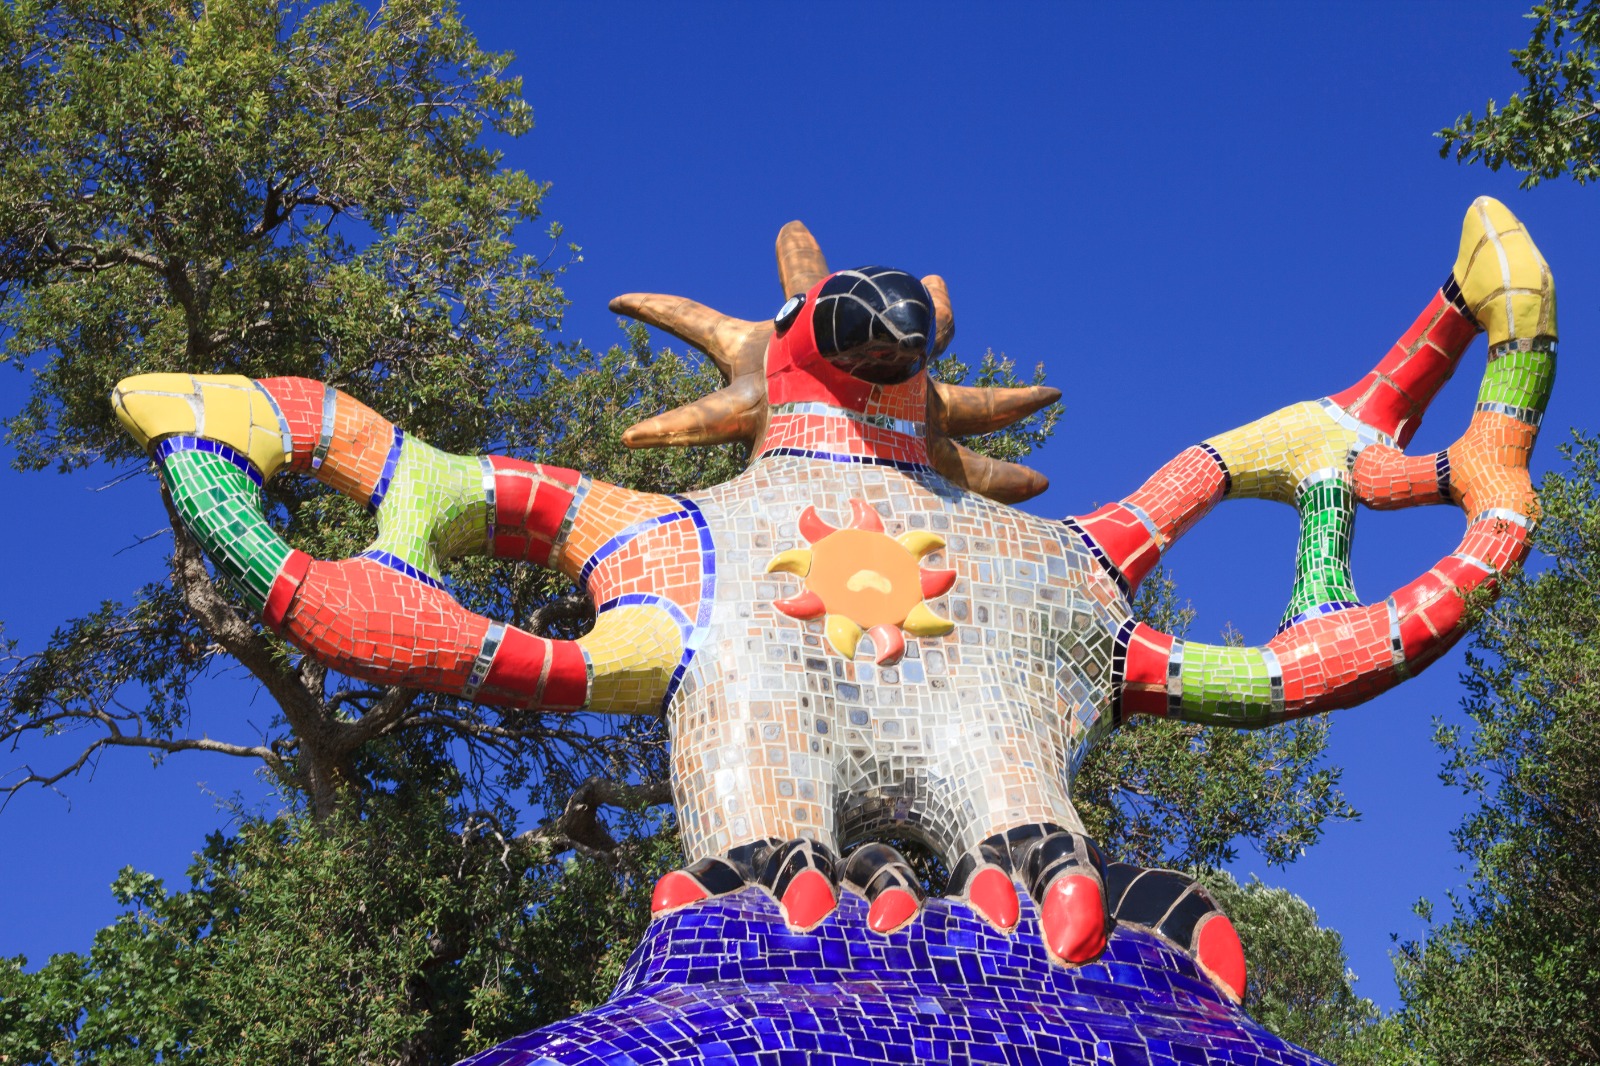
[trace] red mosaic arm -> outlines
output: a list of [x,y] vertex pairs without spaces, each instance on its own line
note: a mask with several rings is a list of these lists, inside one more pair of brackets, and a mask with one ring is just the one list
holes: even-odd
[[[463,457],[441,452],[403,431],[352,397],[309,379],[144,375],[121,382],[112,399],[123,424],[154,454],[181,517],[211,557],[274,631],[341,672],[373,682],[414,686],[488,703],[558,710],[585,708],[621,712],[654,712],[668,694],[688,636],[678,622],[686,605],[667,601],[675,590],[635,589],[633,599],[617,603],[608,573],[594,573],[593,559],[634,527],[682,507],[673,499],[606,486],[571,470],[498,457]],[[461,608],[444,587],[441,568],[447,559],[468,554],[489,554],[550,566],[589,586],[602,613],[593,630],[578,641],[549,640]],[[261,515],[258,486],[284,468],[308,474],[370,507],[378,519],[379,538],[357,558],[322,562],[289,547]]]
[[[1519,222],[1502,205],[1483,197],[1468,212],[1457,262],[1445,284],[1380,363],[1354,386],[1319,401],[1296,405],[1186,451],[1126,500],[1075,521],[1084,538],[1130,592],[1170,544],[1223,496],[1249,496],[1293,503],[1301,513],[1296,587],[1276,637],[1261,648],[1228,648],[1184,642],[1145,626],[1128,625],[1121,638],[1121,711],[1256,726],[1358,703],[1416,673],[1441,655],[1463,634],[1467,595],[1525,557],[1538,506],[1528,473],[1531,450],[1553,380],[1556,336],[1554,290],[1548,267]],[[1356,502],[1380,509],[1453,502],[1465,510],[1469,528],[1455,551],[1380,603],[1363,606],[1355,596],[1349,558]],[[1470,426],[1445,452],[1411,458],[1401,451],[1477,332],[1489,334],[1488,364]]]

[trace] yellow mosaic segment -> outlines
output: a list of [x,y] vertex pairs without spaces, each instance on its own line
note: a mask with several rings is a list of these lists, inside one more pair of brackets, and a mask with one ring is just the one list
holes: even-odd
[[1473,316],[1485,330],[1490,346],[1511,340],[1551,337],[1557,334],[1555,293],[1551,271],[1520,220],[1500,202],[1487,196],[1476,199],[1464,220],[1460,248],[1452,273]]
[[268,397],[248,378],[237,375],[193,375],[162,373],[131,376],[118,383],[111,399],[118,419],[144,447],[166,436],[190,434],[226,444],[249,458],[265,478],[269,478],[289,459],[284,450],[283,429]]
[[1206,442],[1220,454],[1232,479],[1230,496],[1269,499],[1294,504],[1296,488],[1305,477],[1321,469],[1346,467],[1349,450],[1359,442],[1355,432],[1336,421],[1319,403],[1309,401],[1291,405],[1247,425],[1214,437]]
[[588,710],[616,713],[654,713],[665,695],[673,673],[683,657],[683,639],[678,625],[667,611],[653,606],[620,606],[600,614],[592,631],[577,640],[590,661],[593,679]]

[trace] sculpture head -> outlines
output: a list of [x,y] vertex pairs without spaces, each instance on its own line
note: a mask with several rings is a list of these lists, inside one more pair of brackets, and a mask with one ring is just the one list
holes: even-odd
[[644,420],[629,429],[622,439],[630,448],[746,442],[757,456],[774,410],[788,404],[818,403],[860,414],[885,416],[898,425],[911,424],[925,441],[929,464],[955,484],[1007,503],[1042,493],[1048,482],[1035,471],[975,454],[949,438],[998,430],[1060,399],[1058,390],[1037,386],[1022,388],[969,388],[930,381],[927,367],[946,347],[955,332],[950,302],[944,280],[880,266],[830,272],[815,239],[800,222],[790,222],[779,233],[776,251],[785,301],[772,321],[747,321],[724,315],[689,299],[655,294],[630,294],[613,299],[610,308],[662,329],[706,352],[724,376],[725,387],[693,403]]

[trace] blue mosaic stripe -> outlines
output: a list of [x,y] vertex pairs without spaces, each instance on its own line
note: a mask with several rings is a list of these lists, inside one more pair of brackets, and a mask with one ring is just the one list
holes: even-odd
[[683,656],[670,681],[662,704],[663,710],[667,708],[680,686],[709,629],[716,588],[716,561],[715,548],[708,523],[700,509],[694,502],[682,497],[672,497],[681,504],[694,523],[700,541],[702,585],[696,620],[691,631],[686,635]]
[[174,453],[182,451],[198,451],[217,455],[244,472],[259,489],[264,483],[262,475],[250,460],[227,444],[189,435],[175,435],[163,438],[156,446],[154,456],[157,462],[162,462]]
[[756,458],[763,458],[777,456],[791,456],[847,464],[890,467],[905,473],[934,473],[933,469],[925,464],[890,459],[874,456],[863,456],[847,454],[830,453],[798,448],[780,447],[764,451]]
[[580,585],[586,585],[589,578],[600,563],[643,533],[668,523],[690,517],[688,510],[679,510],[639,521],[627,527],[600,546],[589,558],[580,570],[579,579]]
[[394,429],[393,441],[382,472],[378,480],[368,505],[369,509],[374,512],[380,507],[390,487],[402,454],[405,433],[397,425]]
[[389,552],[377,549],[370,549],[355,557],[377,562],[387,567],[416,580],[435,589],[444,590],[443,583],[429,574],[417,568],[403,559]]

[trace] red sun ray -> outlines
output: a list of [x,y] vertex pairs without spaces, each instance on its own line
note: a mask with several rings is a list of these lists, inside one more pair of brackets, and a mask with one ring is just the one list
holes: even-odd
[[827,612],[822,599],[815,591],[806,590],[791,598],[775,600],[772,605],[786,615],[802,620],[810,620],[821,617]]
[[884,526],[879,513],[865,501],[860,499],[851,499],[852,517],[851,528],[880,533],[884,532]]
[[837,531],[834,527],[822,520],[817,514],[814,506],[808,506],[801,514],[798,521],[799,530],[809,543],[815,543]]
[[870,629],[867,635],[872,639],[876,664],[882,666],[892,666],[898,663],[904,655],[906,648],[904,635],[898,626],[881,624]]
[[954,570],[932,570],[922,569],[920,573],[921,590],[924,599],[932,599],[941,596],[948,591],[954,583],[958,573]]

